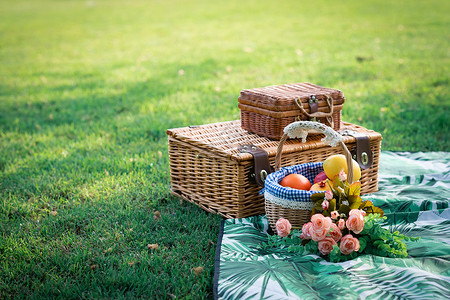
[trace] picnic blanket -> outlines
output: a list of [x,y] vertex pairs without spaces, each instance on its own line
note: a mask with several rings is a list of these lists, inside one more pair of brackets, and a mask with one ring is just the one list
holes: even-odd
[[355,259],[340,263],[331,263],[316,255],[300,255],[287,252],[265,253],[257,246],[262,242],[267,241],[267,235],[270,231],[267,219],[264,215],[240,219],[231,219],[222,221],[217,251],[214,284],[214,295],[216,299],[450,299],[450,152],[407,153],[403,152],[382,152],[380,158],[379,181],[379,191],[362,198],[372,200],[375,205],[383,209],[387,218],[384,226],[407,236],[420,237],[419,241],[407,241],[408,258],[392,258],[369,255],[361,255]]

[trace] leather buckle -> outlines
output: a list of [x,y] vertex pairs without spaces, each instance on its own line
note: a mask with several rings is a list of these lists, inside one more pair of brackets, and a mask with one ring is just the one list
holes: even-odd
[[254,166],[252,171],[250,173],[250,179],[260,186],[264,188],[264,182],[268,174],[272,173],[275,170],[270,166],[269,162],[268,153],[264,150],[252,144],[239,145],[238,148],[239,152],[252,154],[254,162]]
[[353,136],[356,141],[356,148],[351,151],[352,158],[359,164],[360,168],[364,170],[370,168],[373,162],[373,153],[370,148],[370,142],[368,136],[362,133],[352,130],[346,129],[340,131],[340,134],[344,136]]

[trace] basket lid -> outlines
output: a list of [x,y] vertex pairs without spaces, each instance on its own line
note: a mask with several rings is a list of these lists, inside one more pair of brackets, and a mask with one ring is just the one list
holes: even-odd
[[[211,154],[240,162],[254,159],[252,155],[238,150],[240,145],[248,144],[252,144],[266,151],[269,157],[275,157],[279,141],[270,139],[256,134],[251,133],[242,128],[240,120],[221,122],[196,126],[168,129],[166,132],[169,137],[189,144],[189,146],[206,151]],[[302,143],[301,139],[294,139],[286,141],[283,150],[283,154],[285,154],[328,146],[321,141],[323,135],[316,135],[308,136],[306,143]],[[352,130],[366,134],[370,140],[381,139],[381,134],[363,127],[348,123],[342,123],[342,128]],[[354,142],[356,139],[352,136],[343,136],[343,143]]]
[[318,101],[319,108],[327,106],[326,96],[333,98],[333,104],[342,106],[345,100],[343,92],[339,90],[320,86],[306,82],[304,83],[298,83],[268,86],[264,87],[242,90],[238,99],[239,103],[246,105],[250,105],[274,111],[298,111],[298,107],[295,102],[295,99],[299,99],[304,104],[308,103],[311,96],[314,96]]

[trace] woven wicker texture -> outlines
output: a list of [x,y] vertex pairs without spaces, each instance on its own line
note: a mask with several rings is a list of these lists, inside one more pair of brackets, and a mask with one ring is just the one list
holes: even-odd
[[[309,104],[310,96],[314,95],[318,102],[318,108],[317,112],[312,114],[327,115],[331,118],[319,117],[318,120],[338,131],[341,120],[341,112],[345,99],[343,93],[339,90],[323,87],[309,83],[296,83],[292,84],[278,85],[259,88],[242,90],[239,99],[239,107],[241,111],[241,119],[242,127],[251,132],[273,139],[280,139],[286,126],[294,121],[311,119],[306,114],[311,113]],[[332,100],[332,108],[327,102],[329,96]],[[299,106],[300,104],[302,108],[303,114]]]
[[[270,164],[274,166],[275,156],[279,142],[248,132],[241,128],[240,120],[172,129],[167,130],[168,137],[171,180],[171,190],[173,194],[198,205],[207,211],[221,214],[227,218],[241,218],[265,213],[264,206],[264,197],[258,193],[262,188],[251,180],[253,158],[251,154],[238,152],[237,146],[247,144],[254,144],[268,152]],[[332,148],[321,142],[322,135],[310,136],[305,144],[298,140],[287,140],[284,145],[281,166],[300,164],[308,162],[322,162],[329,156],[340,152],[339,148]],[[379,157],[382,138],[380,134],[356,125],[341,123],[342,128],[363,132],[368,135],[373,156],[373,166],[362,172],[362,194],[377,191],[378,187],[377,181]],[[354,137],[344,135],[343,140],[350,152],[357,145]]]
[[279,205],[273,203],[269,201],[265,200],[265,212],[269,222],[271,229],[276,233],[276,223],[280,217],[281,218],[288,219],[292,226],[292,229],[301,229],[302,225],[310,221],[311,217],[311,210],[300,210],[302,209],[294,210],[289,208],[285,208]]

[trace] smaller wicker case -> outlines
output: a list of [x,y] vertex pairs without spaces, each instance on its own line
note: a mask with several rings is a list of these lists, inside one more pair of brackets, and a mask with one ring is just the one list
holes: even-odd
[[340,130],[341,116],[341,112],[345,99],[342,91],[335,89],[322,87],[311,83],[295,83],[291,84],[277,85],[251,89],[246,89],[242,90],[238,99],[238,106],[241,111],[241,124],[242,128],[250,132],[272,139],[280,139],[283,134],[283,130],[286,126],[295,121],[306,120],[315,120],[321,122],[337,131]]

